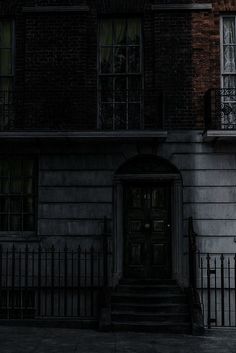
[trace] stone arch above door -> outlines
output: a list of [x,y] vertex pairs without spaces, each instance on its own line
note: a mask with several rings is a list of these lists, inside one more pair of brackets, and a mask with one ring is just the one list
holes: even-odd
[[162,173],[167,174],[169,173],[179,175],[179,172],[177,168],[167,160],[161,157],[155,155],[147,154],[140,154],[128,160],[120,166],[116,172],[116,175],[125,174],[158,174]]

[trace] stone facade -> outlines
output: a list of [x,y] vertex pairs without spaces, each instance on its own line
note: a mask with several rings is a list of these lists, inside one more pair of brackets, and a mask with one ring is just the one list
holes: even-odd
[[[25,89],[27,93],[33,90],[48,91],[48,101],[55,99],[55,91],[65,92],[69,89],[76,93],[82,106],[76,138],[70,130],[63,138],[52,134],[50,138],[36,133],[18,141],[16,131],[13,136],[0,136],[2,154],[32,154],[38,162],[38,194],[37,227],[35,235],[29,240],[36,243],[41,241],[45,246],[52,243],[59,245],[67,243],[71,245],[80,243],[84,245],[100,244],[104,217],[108,218],[110,232],[113,234],[116,214],[114,210],[114,176],[119,167],[131,158],[140,154],[152,154],[166,159],[178,169],[182,180],[182,210],[177,210],[182,225],[181,234],[183,247],[180,256],[184,258],[180,272],[183,276],[182,282],[187,284],[188,242],[187,222],[189,216],[193,217],[195,230],[198,234],[197,243],[200,251],[229,252],[236,252],[236,216],[235,160],[236,145],[234,140],[209,142],[204,139],[204,95],[208,89],[220,87],[220,43],[219,20],[221,12],[234,12],[236,8],[233,1],[208,1],[212,8],[194,9],[181,7],[174,10],[166,8],[159,9],[151,5],[206,4],[206,1],[158,1],[136,2],[120,11],[129,14],[139,10],[143,19],[144,66],[144,88],[154,93],[161,89],[165,94],[164,130],[169,131],[165,141],[155,138],[137,138],[136,132],[132,132],[132,139],[127,139],[121,131],[119,138],[114,139],[107,133],[103,137],[91,139],[80,138],[80,131],[96,131],[97,123],[96,111],[97,67],[97,25],[101,15],[114,12],[105,1],[97,5],[95,1],[27,1],[2,1],[2,12],[15,20],[15,88],[19,91]],[[13,241],[29,241],[23,234],[15,236],[4,234],[1,239],[6,242]],[[57,8],[64,5],[64,10]]]

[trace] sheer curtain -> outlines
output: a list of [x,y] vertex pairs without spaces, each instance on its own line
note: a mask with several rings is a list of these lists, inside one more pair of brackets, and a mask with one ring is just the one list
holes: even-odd
[[223,70],[224,78],[223,80],[224,88],[236,88],[236,39],[235,18],[233,17],[225,17],[223,20]]

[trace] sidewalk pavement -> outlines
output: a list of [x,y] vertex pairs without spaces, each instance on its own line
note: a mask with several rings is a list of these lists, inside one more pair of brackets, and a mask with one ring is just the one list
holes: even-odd
[[199,337],[194,337],[189,335],[157,334],[122,332],[110,333],[101,333],[94,330],[88,330],[41,328],[23,327],[10,327],[0,326],[0,353],[97,353],[236,353],[236,330],[227,330],[219,329],[206,332],[205,336]]

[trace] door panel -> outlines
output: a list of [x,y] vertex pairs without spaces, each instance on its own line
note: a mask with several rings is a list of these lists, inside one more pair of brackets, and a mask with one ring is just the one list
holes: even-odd
[[170,188],[168,184],[164,183],[156,185],[127,185],[125,188],[125,218],[125,225],[124,229],[125,235],[124,255],[125,274],[127,277],[148,278],[148,277],[157,278],[170,277],[171,273],[171,265],[170,222]]

